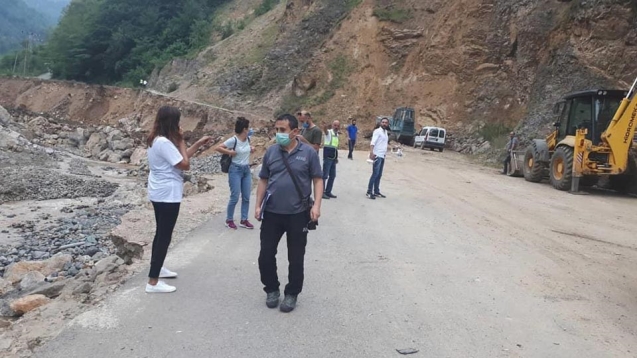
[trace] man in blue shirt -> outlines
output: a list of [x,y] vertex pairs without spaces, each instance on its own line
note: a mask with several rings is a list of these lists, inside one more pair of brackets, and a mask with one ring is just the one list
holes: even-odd
[[354,119],[350,116],[349,119],[352,123],[347,127],[348,137],[348,144],[349,150],[348,159],[353,160],[353,151],[355,147],[358,129],[356,126],[356,120]]

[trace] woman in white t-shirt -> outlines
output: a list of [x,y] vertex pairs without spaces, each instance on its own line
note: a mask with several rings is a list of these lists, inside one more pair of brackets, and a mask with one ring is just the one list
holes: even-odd
[[164,106],[159,109],[152,131],[147,140],[148,148],[148,161],[150,169],[148,180],[148,197],[153,206],[156,220],[156,231],[152,246],[152,252],[149,277],[145,292],[152,293],[160,293],[173,292],[177,289],[158,279],[160,278],[175,278],[177,274],[163,267],[164,262],[178,216],[183,193],[183,178],[182,171],[191,169],[189,159],[203,145],[209,142],[211,138],[206,136],[197,141],[193,146],[187,148],[180,125],[180,112],[176,107]]
[[249,136],[249,120],[243,117],[238,117],[235,126],[235,135],[227,140],[216,148],[218,152],[232,156],[232,162],[228,171],[228,177],[231,194],[227,209],[226,227],[233,229],[237,229],[234,219],[234,211],[239,199],[239,193],[242,198],[241,207],[241,219],[238,226],[249,229],[255,228],[248,220],[250,196],[252,187],[252,178],[250,168],[250,154],[254,152],[254,147],[251,146]]

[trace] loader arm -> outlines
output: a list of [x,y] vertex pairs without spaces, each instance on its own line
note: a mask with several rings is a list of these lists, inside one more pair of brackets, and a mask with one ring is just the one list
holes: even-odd
[[629,152],[635,133],[635,122],[637,118],[637,96],[635,96],[635,87],[637,84],[637,79],[636,79],[626,97],[622,101],[608,127],[601,135],[602,142],[610,148],[609,163],[619,173],[623,173],[628,166]]

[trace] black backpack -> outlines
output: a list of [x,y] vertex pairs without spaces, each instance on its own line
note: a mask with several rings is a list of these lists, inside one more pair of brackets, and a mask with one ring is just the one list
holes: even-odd
[[[232,158],[230,155],[224,154],[223,154],[220,161],[221,166],[221,170],[224,174],[229,172],[229,168],[232,162]],[[235,135],[235,141],[234,145],[232,149],[234,151],[236,148],[237,143],[238,139]],[[248,143],[250,143],[250,140],[248,136]]]

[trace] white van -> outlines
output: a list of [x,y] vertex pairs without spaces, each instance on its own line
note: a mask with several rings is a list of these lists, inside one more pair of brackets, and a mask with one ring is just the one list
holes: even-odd
[[414,143],[414,148],[419,147],[422,149],[428,148],[431,150],[437,149],[441,152],[443,152],[446,140],[446,131],[444,128],[434,127],[423,127],[420,132],[415,138]]

